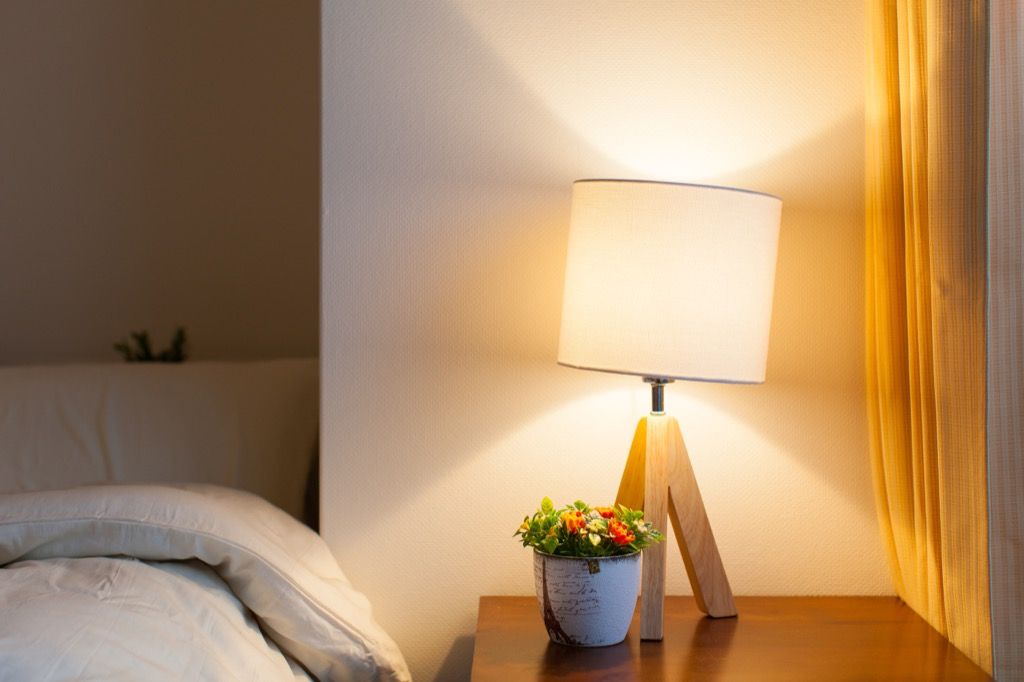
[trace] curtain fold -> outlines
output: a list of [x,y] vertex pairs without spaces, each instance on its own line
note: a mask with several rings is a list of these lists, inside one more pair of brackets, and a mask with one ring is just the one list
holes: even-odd
[[879,517],[897,592],[909,605],[989,673],[993,670],[989,613],[985,384],[986,360],[986,167],[988,52],[988,5],[982,1],[873,0],[869,1],[866,177],[867,377],[871,455]]
[[990,3],[988,212],[989,256],[987,398],[987,453],[989,481],[990,598],[992,605],[993,672],[999,680],[1024,680],[1024,273],[1024,144],[1020,138],[1024,124],[1024,0],[994,0]]

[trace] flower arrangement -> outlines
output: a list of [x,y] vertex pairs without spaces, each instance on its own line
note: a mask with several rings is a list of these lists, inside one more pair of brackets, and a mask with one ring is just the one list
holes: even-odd
[[549,497],[545,497],[532,517],[527,516],[515,534],[521,538],[523,546],[530,546],[540,552],[557,556],[586,557],[620,556],[634,553],[663,540],[664,536],[649,523],[643,520],[643,511],[633,510],[621,505],[614,507],[591,507],[581,500],[557,510]]

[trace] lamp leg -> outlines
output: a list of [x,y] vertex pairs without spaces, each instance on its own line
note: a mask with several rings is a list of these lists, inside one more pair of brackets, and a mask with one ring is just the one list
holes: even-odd
[[[698,607],[711,617],[731,617],[737,613],[728,581],[677,421],[673,416],[651,415],[641,419],[636,430],[615,503],[644,510],[645,518],[661,530],[666,530],[666,515],[671,521]],[[642,570],[641,621],[641,639],[662,640],[666,550],[662,542],[645,550]]]

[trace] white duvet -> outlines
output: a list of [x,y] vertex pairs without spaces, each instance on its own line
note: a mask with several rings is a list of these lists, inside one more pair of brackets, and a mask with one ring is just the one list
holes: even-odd
[[319,536],[255,495],[213,486],[131,486],[95,487],[0,496],[0,680],[276,680],[312,677],[336,680],[409,680],[408,671],[397,647],[372,618],[367,600],[352,588]]

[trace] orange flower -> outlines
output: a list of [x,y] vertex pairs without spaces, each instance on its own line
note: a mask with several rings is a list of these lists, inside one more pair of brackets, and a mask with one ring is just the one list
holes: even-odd
[[614,518],[614,509],[610,507],[594,507],[595,511],[599,512],[601,516],[606,519],[610,519]]
[[586,527],[586,521],[581,511],[577,510],[576,511],[564,512],[561,514],[560,518],[568,533],[579,533]]
[[608,525],[609,534],[614,543],[620,545],[624,545],[629,544],[635,541],[635,536],[624,523],[616,520],[611,520]]

